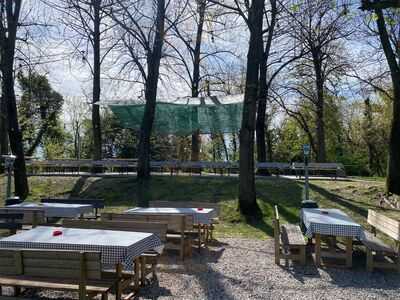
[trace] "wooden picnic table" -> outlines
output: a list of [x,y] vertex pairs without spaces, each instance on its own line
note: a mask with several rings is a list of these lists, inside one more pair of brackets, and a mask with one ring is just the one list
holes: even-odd
[[[321,257],[325,257],[345,260],[345,266],[349,268],[352,266],[353,239],[362,240],[364,237],[364,231],[361,225],[355,222],[344,212],[338,209],[325,209],[321,208],[307,209],[301,209],[301,217],[306,229],[306,236],[309,238],[315,237],[315,257],[316,263],[319,267],[321,264]],[[345,242],[345,253],[338,253],[336,250],[336,237],[344,238]],[[321,237],[327,237],[332,238],[329,251],[322,251],[321,246]]]
[[43,203],[25,202],[21,203],[7,206],[7,208],[17,208],[22,210],[26,208],[27,210],[34,208],[43,209],[45,213],[45,218],[71,218],[80,217],[87,213],[91,213],[93,210],[93,206],[89,204],[77,204],[55,203]]
[[133,214],[150,214],[148,215],[154,214],[185,215],[189,215],[193,216],[193,223],[195,224],[208,225],[212,224],[212,219],[217,217],[217,213],[215,209],[209,208],[183,208],[161,207],[138,208],[133,208],[126,211],[124,213]]

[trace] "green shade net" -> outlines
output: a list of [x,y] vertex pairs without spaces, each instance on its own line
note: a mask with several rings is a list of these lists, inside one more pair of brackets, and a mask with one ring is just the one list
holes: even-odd
[[[170,134],[184,136],[190,135],[198,130],[203,134],[218,133],[234,133],[239,131],[241,123],[243,103],[234,103],[209,105],[203,104],[197,105],[181,104],[158,102],[156,106],[156,110],[153,131],[158,134],[162,134],[166,135]],[[124,127],[140,130],[140,128],[144,112],[144,104],[135,104],[117,105],[107,104],[118,118]]]

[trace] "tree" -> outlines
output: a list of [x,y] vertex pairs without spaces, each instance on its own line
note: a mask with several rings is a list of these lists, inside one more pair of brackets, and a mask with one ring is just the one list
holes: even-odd
[[1,62],[0,69],[2,76],[2,100],[5,101],[7,109],[8,132],[10,147],[12,152],[16,157],[14,165],[15,169],[14,173],[15,193],[24,200],[27,197],[29,190],[27,178],[24,151],[22,137],[22,133],[19,126],[15,92],[14,87],[14,64],[16,43],[22,0],[17,0],[13,1],[0,1],[0,52]]
[[[293,38],[299,48],[300,46],[304,53],[295,70],[294,77],[295,86],[289,88],[300,96],[303,101],[306,100],[313,104],[308,108],[313,110],[315,114],[315,135],[312,134],[313,130],[304,126],[307,122],[303,115],[296,118],[307,132],[310,138],[310,143],[315,154],[318,162],[326,162],[326,136],[324,118],[326,107],[325,99],[328,92],[333,90],[342,76],[343,76],[348,65],[343,54],[344,50],[341,42],[351,34],[353,30],[349,26],[348,9],[346,5],[338,6],[330,0],[318,0],[316,1],[310,1],[300,2],[293,8],[292,19],[293,28],[292,26]],[[296,110],[297,114],[302,110]],[[330,84],[331,90],[327,85]]]
[[[92,116],[91,120],[92,124],[93,137],[92,150],[92,159],[97,160],[102,160],[102,133],[101,128],[100,107],[96,104],[100,101],[101,93],[101,68],[104,61],[109,53],[113,48],[113,43],[108,43],[110,39],[106,34],[112,27],[104,20],[108,17],[105,11],[114,5],[112,0],[67,0],[64,7],[58,8],[63,11],[63,21],[67,29],[73,32],[72,37],[68,37],[68,41],[72,44],[79,57],[89,66],[92,76]],[[92,60],[90,62],[90,56],[92,56]],[[94,170],[97,172],[101,170]]]
[[26,156],[32,156],[39,145],[43,143],[44,139],[49,138],[57,138],[58,131],[52,129],[57,127],[63,104],[63,97],[52,89],[46,76],[29,71],[29,72],[26,76],[20,71],[18,75],[18,82],[22,92],[22,96],[18,106],[20,117],[21,128],[23,135],[23,139],[26,145]]
[[[384,8],[395,7],[400,7],[399,1],[377,1],[373,2],[367,1],[362,1],[362,9],[373,11],[376,16],[376,24],[382,48],[386,58],[390,71],[393,89],[393,115],[391,125],[389,144],[389,152],[387,176],[386,186],[389,193],[400,195],[400,124],[400,63],[396,54],[396,49],[399,45],[397,39],[391,39],[387,28],[387,19],[383,11]],[[398,22],[398,12],[395,16]]]

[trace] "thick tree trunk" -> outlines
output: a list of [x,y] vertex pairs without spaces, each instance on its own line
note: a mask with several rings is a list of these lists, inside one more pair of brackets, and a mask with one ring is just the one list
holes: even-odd
[[324,96],[324,80],[322,72],[321,60],[320,58],[321,54],[316,49],[313,53],[313,59],[314,69],[316,78],[316,89],[317,93],[316,106],[316,135],[317,149],[316,158],[317,162],[326,162],[326,151],[325,134],[324,111],[325,107]]
[[[101,86],[100,79],[100,71],[101,66],[100,55],[100,16],[101,0],[92,0],[92,4],[94,12],[93,29],[94,29],[93,34],[93,88],[92,119],[93,139],[93,143],[92,156],[93,160],[102,160],[102,139],[101,130],[100,107],[96,103],[100,101]],[[101,171],[101,167],[100,170],[92,170],[96,173]]]
[[375,12],[377,16],[377,24],[382,46],[390,69],[393,87],[393,115],[391,125],[389,144],[389,152],[387,176],[386,186],[387,192],[400,195],[400,117],[400,66],[396,59],[394,51],[391,45],[387,30],[386,28],[385,19],[381,9],[376,9]]
[[22,134],[19,126],[14,85],[14,76],[13,72],[15,51],[15,46],[18,23],[21,6],[21,0],[16,0],[14,1],[9,1],[5,4],[7,19],[6,21],[7,35],[4,31],[0,32],[0,48],[1,52],[0,55],[2,59],[0,68],[2,73],[2,97],[6,103],[8,124],[7,125],[10,147],[12,152],[16,157],[14,165],[14,176],[15,194],[24,200],[29,192],[28,181],[27,181],[25,161],[22,137]]
[[138,172],[138,179],[145,179],[150,178],[150,140],[155,114],[158,82],[159,76],[160,60],[161,62],[164,34],[165,12],[165,0],[157,0],[157,6],[156,29],[154,40],[153,48],[152,52],[148,54],[148,71],[145,89],[146,104],[140,132],[139,149]]
[[7,126],[8,122],[7,117],[7,103],[5,98],[1,96],[0,101],[0,155],[4,155],[8,154],[9,150],[8,143],[8,131]]
[[262,30],[264,6],[264,0],[253,0],[249,13],[248,19],[250,32],[250,40],[247,61],[246,86],[243,107],[243,114],[240,135],[240,159],[239,190],[239,208],[242,214],[248,217],[255,216],[260,216],[261,212],[256,200],[254,165],[254,138],[256,117],[257,105],[260,62],[262,59],[262,53],[260,43],[263,44],[262,34]]
[[[206,5],[206,0],[198,0],[198,7],[199,21],[197,27],[196,42],[193,55],[193,67],[192,90],[192,97],[199,97],[200,73],[201,50],[204,22],[205,13]],[[201,144],[200,133],[201,132],[197,131],[192,134],[191,153],[191,161],[199,161],[200,156]]]
[[14,165],[14,176],[15,194],[24,200],[28,195],[29,191],[26,173],[25,159],[22,138],[22,133],[19,127],[17,112],[15,92],[14,89],[13,64],[13,50],[7,49],[5,53],[10,54],[12,53],[9,60],[3,64],[2,69],[3,78],[2,87],[3,96],[7,103],[8,128],[8,132],[11,151],[16,157]]
[[[256,128],[257,157],[258,162],[267,162],[267,148],[265,127],[266,121],[266,115],[268,92],[269,87],[267,83],[268,61],[269,56],[273,38],[276,20],[277,11],[276,0],[271,0],[271,21],[270,25],[268,29],[268,34],[265,49],[263,49],[263,58],[260,63],[259,93],[259,100],[257,113]],[[258,170],[258,175],[269,176],[271,175],[267,169]]]

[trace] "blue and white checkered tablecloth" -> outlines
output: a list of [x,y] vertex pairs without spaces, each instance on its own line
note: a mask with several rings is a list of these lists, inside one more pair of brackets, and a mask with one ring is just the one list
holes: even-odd
[[6,206],[12,208],[17,208],[23,210],[24,208],[28,209],[33,208],[39,208],[44,210],[46,217],[71,218],[78,217],[83,214],[90,213],[93,211],[93,206],[89,204],[79,204],[57,203],[42,203],[26,202],[21,203],[13,205]]
[[206,225],[211,224],[213,218],[217,217],[215,209],[209,208],[175,208],[153,207],[148,208],[135,208],[125,211],[125,213],[132,214],[136,213],[139,214],[174,214],[193,215],[193,224],[204,224]]
[[364,231],[361,225],[355,222],[345,213],[338,209],[301,209],[301,218],[306,228],[306,236],[310,238],[315,234],[346,237],[353,237],[362,240],[364,237]]
[[[144,252],[153,250],[162,253],[164,247],[161,241],[157,235],[149,233],[104,230],[51,227],[40,226],[30,230],[21,232],[15,235],[0,239],[0,248],[46,249],[86,251],[97,251],[102,253],[102,263],[107,266],[112,266],[118,263],[122,263],[125,267],[130,269],[133,265],[134,260]],[[59,230],[63,233],[58,236],[53,236],[54,230]]]

